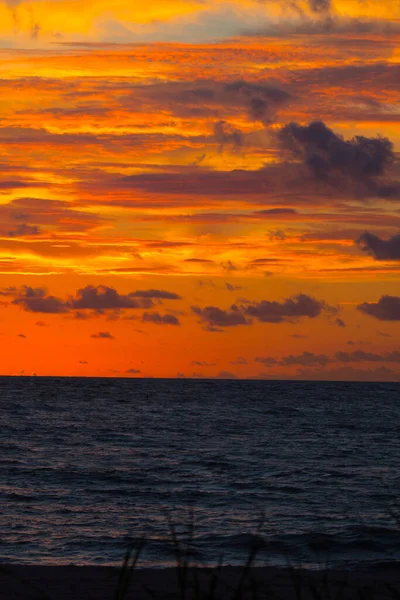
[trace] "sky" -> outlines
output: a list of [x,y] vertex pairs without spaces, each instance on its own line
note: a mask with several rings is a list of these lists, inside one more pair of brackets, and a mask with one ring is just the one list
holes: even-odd
[[1,374],[126,377],[182,377],[400,381],[400,6],[397,0],[157,0],[10,0],[0,2],[0,301]]

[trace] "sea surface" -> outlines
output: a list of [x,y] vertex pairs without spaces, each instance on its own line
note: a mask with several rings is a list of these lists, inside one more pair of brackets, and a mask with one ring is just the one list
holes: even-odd
[[174,529],[181,545],[192,536],[192,560],[198,564],[216,564],[221,556],[225,565],[245,562],[250,548],[257,549],[257,561],[274,565],[293,563],[315,568],[330,566],[347,567],[400,560],[400,384],[294,382],[0,377],[0,563],[53,564],[120,564],[127,544],[147,540],[139,562],[143,566],[164,567],[175,563]]

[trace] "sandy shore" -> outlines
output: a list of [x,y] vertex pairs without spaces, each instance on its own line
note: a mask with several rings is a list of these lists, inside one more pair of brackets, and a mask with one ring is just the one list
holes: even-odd
[[[376,598],[400,600],[400,562],[377,566],[373,569],[353,571],[325,571],[313,572],[302,570],[291,572],[287,569],[267,567],[251,569],[247,574],[240,596],[235,594],[243,574],[243,568],[224,567],[218,575],[218,583],[215,595],[216,600],[247,598],[254,600],[258,598],[273,598],[287,600],[347,599],[370,600]],[[5,565],[0,568],[0,600],[114,600],[120,569],[109,567],[39,566]],[[145,600],[183,598],[188,599],[210,598],[210,587],[217,573],[215,569],[191,569],[186,573],[185,596],[181,595],[178,569],[137,569],[126,599]],[[200,597],[199,590],[203,592]]]

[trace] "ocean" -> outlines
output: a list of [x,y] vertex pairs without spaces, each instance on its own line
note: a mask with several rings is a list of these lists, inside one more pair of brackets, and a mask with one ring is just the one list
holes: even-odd
[[192,535],[192,557],[195,564],[216,564],[222,556],[223,564],[243,564],[250,548],[257,548],[258,564],[285,565],[348,567],[400,560],[400,384],[245,381],[0,377],[0,563],[76,565],[120,565],[126,544],[147,540],[140,561],[141,566],[163,567],[175,564],[173,528],[182,542]]

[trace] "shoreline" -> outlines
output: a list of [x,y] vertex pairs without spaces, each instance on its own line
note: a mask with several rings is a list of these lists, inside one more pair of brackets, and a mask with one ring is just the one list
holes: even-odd
[[[172,567],[162,569],[140,568],[135,569],[125,600],[149,600],[175,598],[190,600],[212,598],[216,600],[229,599],[240,599],[274,598],[284,600],[299,600],[301,593],[301,600],[323,600],[327,598],[381,600],[400,598],[400,562],[388,562],[349,570],[326,569],[320,570],[295,569],[275,567],[252,567],[247,570],[243,567],[199,568],[191,567],[185,571]],[[3,564],[0,568],[0,600],[115,600],[121,567],[97,566],[58,566]]]

